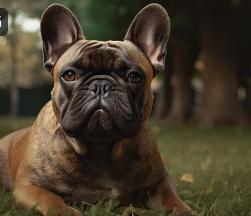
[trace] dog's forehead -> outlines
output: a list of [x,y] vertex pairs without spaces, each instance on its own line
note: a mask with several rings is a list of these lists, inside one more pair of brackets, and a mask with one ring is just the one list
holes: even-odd
[[102,41],[86,40],[82,40],[77,42],[64,53],[59,59],[55,67],[54,71],[54,75],[58,74],[61,68],[67,64],[76,63],[82,64],[86,69],[95,70],[107,70],[114,69],[122,67],[127,64],[135,64],[141,67],[145,72],[149,78],[152,78],[153,72],[152,66],[142,52],[134,45],[128,41],[108,41],[104,42]]

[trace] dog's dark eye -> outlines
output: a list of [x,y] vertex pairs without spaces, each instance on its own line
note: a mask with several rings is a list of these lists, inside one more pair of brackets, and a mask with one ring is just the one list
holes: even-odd
[[70,82],[76,80],[76,75],[74,71],[70,70],[66,71],[63,75],[63,79],[68,82]]
[[130,74],[128,80],[129,82],[134,83],[139,83],[141,81],[141,77],[137,72],[133,72],[131,73]]

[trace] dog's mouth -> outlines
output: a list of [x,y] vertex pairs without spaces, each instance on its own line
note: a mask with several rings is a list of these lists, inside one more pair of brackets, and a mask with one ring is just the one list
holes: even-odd
[[114,120],[115,119],[110,116],[111,115],[107,110],[102,108],[99,108],[92,111],[82,124],[77,130],[67,130],[67,128],[64,128],[65,132],[70,136],[75,137],[79,137],[85,139],[94,141],[105,140],[112,140],[120,138],[128,138],[132,137],[136,135],[140,127],[140,125],[136,124],[134,126],[129,123],[128,125],[124,123],[124,127],[121,128]]
[[[121,133],[119,129],[113,119],[110,115],[105,109],[101,108],[98,109],[93,111],[91,115],[87,118],[83,128],[89,132],[86,134],[84,133],[85,134],[83,138],[85,138],[93,140],[108,140],[113,139],[119,135]],[[80,129],[79,135],[83,134],[83,130],[82,132]]]
[[82,137],[86,139],[91,139],[100,140],[109,139],[126,138],[131,137],[138,133],[141,127],[140,121],[127,94],[118,84],[111,83],[116,89],[101,95],[93,91],[94,88],[90,89],[88,85],[83,84],[75,90],[74,94],[65,112],[62,116],[61,126],[69,136],[76,137]]
[[97,115],[100,119],[103,115],[108,114],[103,108],[101,108],[97,109],[95,112],[94,110],[93,116],[96,116]]
[[87,127],[89,129],[89,133],[90,132],[97,130],[97,132],[98,132],[103,129],[104,130],[109,130],[113,128],[114,126],[114,122],[112,118],[110,117],[109,113],[102,108],[100,108],[98,109],[93,111],[93,112],[86,121]]

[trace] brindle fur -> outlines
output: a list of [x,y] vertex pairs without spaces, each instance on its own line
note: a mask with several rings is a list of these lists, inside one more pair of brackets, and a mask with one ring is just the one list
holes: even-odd
[[[20,208],[32,208],[36,203],[40,203],[37,208],[45,215],[52,206],[55,210],[55,215],[61,215],[65,210],[68,214],[81,215],[78,211],[66,205],[66,203],[94,202],[102,198],[118,199],[121,205],[125,205],[141,203],[149,208],[156,208],[162,206],[168,211],[176,207],[179,213],[193,215],[190,208],[179,198],[173,184],[165,170],[155,141],[146,123],[152,107],[153,95],[151,89],[151,82],[161,64],[156,65],[147,56],[146,52],[135,45],[129,29],[126,40],[122,41],[111,41],[105,42],[85,40],[77,26],[76,34],[79,38],[67,48],[62,48],[57,60],[44,48],[45,65],[54,75],[54,87],[52,91],[52,100],[43,107],[32,127],[20,130],[9,135],[0,140],[0,184],[11,190],[14,190],[13,196]],[[126,122],[122,119],[119,112],[136,114],[140,121],[140,128],[137,134],[121,138],[123,135],[111,132],[112,140],[92,141],[81,136],[69,136],[62,127],[63,115],[71,111],[68,107],[76,88],[72,90],[70,85],[64,86],[61,81],[61,70],[70,65],[82,69],[82,77],[91,72],[92,77],[106,76],[115,77],[111,82],[117,89],[115,93],[120,99],[113,98],[114,103],[123,99],[120,110],[115,106],[113,119],[123,126]],[[144,83],[133,92],[125,83],[124,78],[125,68],[138,66],[143,71],[145,78]],[[83,109],[80,116],[77,112],[75,122],[82,114],[89,115]],[[62,6],[56,5],[54,10],[66,9]],[[157,7],[160,11],[160,6],[154,4],[149,7]],[[111,130],[107,124],[102,123],[104,127],[108,127],[107,131]],[[42,18],[42,24],[46,22]],[[134,28],[134,23],[130,28]],[[78,99],[76,103],[82,100]],[[42,34],[45,43],[44,35]]]

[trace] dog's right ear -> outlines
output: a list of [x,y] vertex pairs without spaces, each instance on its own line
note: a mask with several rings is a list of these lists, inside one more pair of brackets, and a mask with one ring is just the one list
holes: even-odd
[[77,41],[85,39],[80,25],[77,19],[74,15],[69,9],[62,5],[58,4],[52,4],[45,10],[43,14],[41,19],[41,23],[40,27],[43,44],[43,56],[44,66],[48,71],[52,73],[54,65],[61,55],[71,46]]

